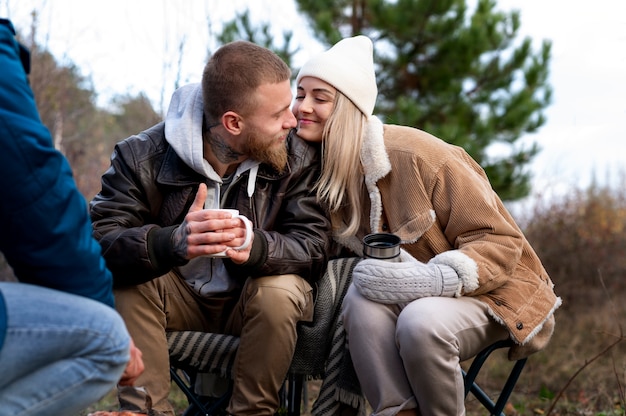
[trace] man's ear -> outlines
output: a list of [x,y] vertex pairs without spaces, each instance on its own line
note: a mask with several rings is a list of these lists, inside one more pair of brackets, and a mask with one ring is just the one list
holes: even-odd
[[232,111],[227,111],[222,117],[222,123],[225,128],[228,132],[228,133],[234,135],[240,135],[243,128],[243,118],[238,114]]

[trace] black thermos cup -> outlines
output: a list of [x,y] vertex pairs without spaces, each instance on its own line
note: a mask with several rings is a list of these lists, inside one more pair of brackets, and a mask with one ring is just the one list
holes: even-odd
[[400,238],[394,234],[388,233],[374,233],[366,235],[363,239],[363,253],[365,258],[371,258],[399,262],[400,260]]

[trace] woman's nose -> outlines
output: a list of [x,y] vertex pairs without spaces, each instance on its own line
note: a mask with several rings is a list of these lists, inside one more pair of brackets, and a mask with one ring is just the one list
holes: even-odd
[[313,107],[311,104],[310,100],[309,100],[305,98],[300,104],[299,109],[300,112],[305,113],[312,113],[313,111]]

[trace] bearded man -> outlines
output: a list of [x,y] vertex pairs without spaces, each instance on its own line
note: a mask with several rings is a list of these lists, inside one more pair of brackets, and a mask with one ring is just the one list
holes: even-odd
[[[292,98],[289,68],[275,53],[251,43],[239,41],[224,45],[210,58],[203,72],[202,83],[182,87],[174,93],[164,121],[115,145],[110,167],[102,176],[102,189],[89,205],[93,229],[114,278],[116,305],[144,358],[145,370],[133,387],[118,390],[121,410],[171,416],[175,413],[167,398],[170,390],[169,360],[166,332],[185,330],[226,333],[241,337],[234,367],[233,393],[226,412],[236,415],[274,415],[279,403],[278,393],[290,365],[296,343],[296,323],[312,320],[313,308],[312,284],[323,274],[327,259],[329,223],[312,190],[319,174],[320,161],[318,150],[291,133],[297,122],[290,109]],[[248,220],[252,222],[251,244],[242,249]],[[216,208],[233,208],[246,218],[232,217]]]

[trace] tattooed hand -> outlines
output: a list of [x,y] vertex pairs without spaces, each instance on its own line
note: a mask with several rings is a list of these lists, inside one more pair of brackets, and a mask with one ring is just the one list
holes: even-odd
[[177,256],[181,258],[188,259],[189,257],[187,256],[188,246],[187,239],[190,233],[190,228],[186,220],[173,232],[172,237],[172,247],[174,252]]
[[[187,259],[205,255],[212,255],[228,249],[241,246],[245,238],[245,226],[240,219],[234,218],[229,213],[204,209],[204,203],[207,193],[206,184],[200,184],[196,197],[183,222],[172,234],[172,246],[175,253],[182,258]],[[237,263],[244,263],[249,257],[251,243],[246,250],[228,250],[226,254]]]

